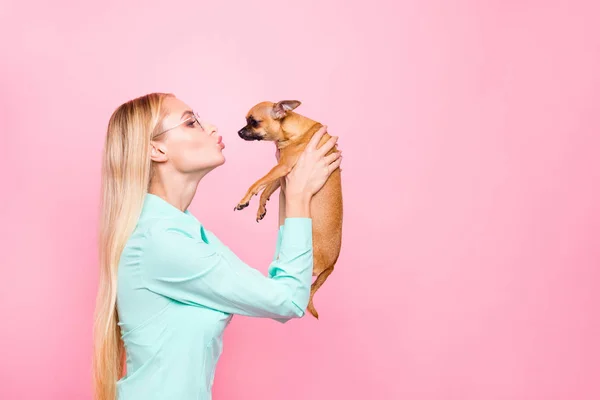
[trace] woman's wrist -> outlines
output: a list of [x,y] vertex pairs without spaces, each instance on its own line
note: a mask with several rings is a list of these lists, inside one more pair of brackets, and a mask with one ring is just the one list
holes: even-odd
[[303,194],[296,194],[292,195],[286,192],[285,197],[285,218],[297,218],[299,217],[310,218],[310,204],[312,196]]
[[282,226],[284,223],[286,215],[286,198],[284,190],[280,187],[279,198],[279,215],[278,213],[279,226]]

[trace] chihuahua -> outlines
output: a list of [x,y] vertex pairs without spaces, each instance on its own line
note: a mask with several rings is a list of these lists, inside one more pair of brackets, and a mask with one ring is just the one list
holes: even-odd
[[[241,138],[248,141],[262,140],[275,142],[280,153],[278,165],[271,169],[267,174],[252,185],[234,210],[240,210],[248,206],[251,198],[263,190],[260,200],[257,215],[257,222],[264,218],[266,211],[266,203],[270,197],[280,186],[280,179],[289,173],[315,132],[321,128],[322,124],[294,112],[301,102],[294,100],[286,100],[275,103],[262,101],[251,108],[246,117],[247,125],[238,132]],[[313,296],[333,271],[339,255],[341,246],[343,210],[341,186],[341,169],[339,166],[329,177],[325,184],[313,197],[311,203],[311,217],[313,221],[313,239],[314,259],[313,274],[316,278],[312,285],[307,309],[317,320],[319,316],[313,304]],[[325,133],[321,139],[318,147],[328,140],[331,136]],[[337,145],[330,150],[328,154],[337,151]]]

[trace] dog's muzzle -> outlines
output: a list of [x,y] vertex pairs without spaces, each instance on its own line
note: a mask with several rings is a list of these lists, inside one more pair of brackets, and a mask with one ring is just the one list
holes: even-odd
[[245,128],[242,128],[242,129],[238,131],[238,135],[243,139],[249,141],[259,140],[263,140],[264,139],[260,136],[252,132],[248,132]]

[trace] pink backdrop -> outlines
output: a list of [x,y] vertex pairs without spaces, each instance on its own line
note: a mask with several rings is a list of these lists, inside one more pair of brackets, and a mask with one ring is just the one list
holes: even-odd
[[255,203],[242,213],[231,211],[250,184],[274,164],[272,144],[244,142],[236,136],[248,107],[261,100],[298,99],[304,103],[298,111],[329,124],[331,134],[338,134],[345,155],[343,172],[346,215],[342,254],[335,272],[314,299],[323,319],[318,322],[310,318],[285,324],[236,317],[225,336],[225,351],[216,373],[215,399],[304,399],[519,400],[543,399],[583,400],[600,398],[599,236],[600,232],[599,188],[600,8],[591,1],[357,1],[147,2],[51,2],[24,5],[10,0],[0,6],[2,178],[0,380],[0,399],[91,399],[91,324],[97,280],[95,238],[101,152],[108,116],[122,101],[153,91],[172,91],[219,126],[227,144],[225,165],[204,180],[191,209],[246,261],[265,272],[274,249],[277,199],[272,200],[265,221],[254,223]]

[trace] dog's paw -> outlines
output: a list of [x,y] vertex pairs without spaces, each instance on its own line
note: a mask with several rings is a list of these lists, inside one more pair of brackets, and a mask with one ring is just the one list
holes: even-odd
[[238,204],[235,208],[234,206],[234,211],[237,210],[241,210],[245,208],[249,205],[249,202],[247,202],[243,204],[239,203],[241,204]]
[[258,222],[263,219],[266,214],[266,208],[264,207],[262,207],[258,209],[256,221]]

